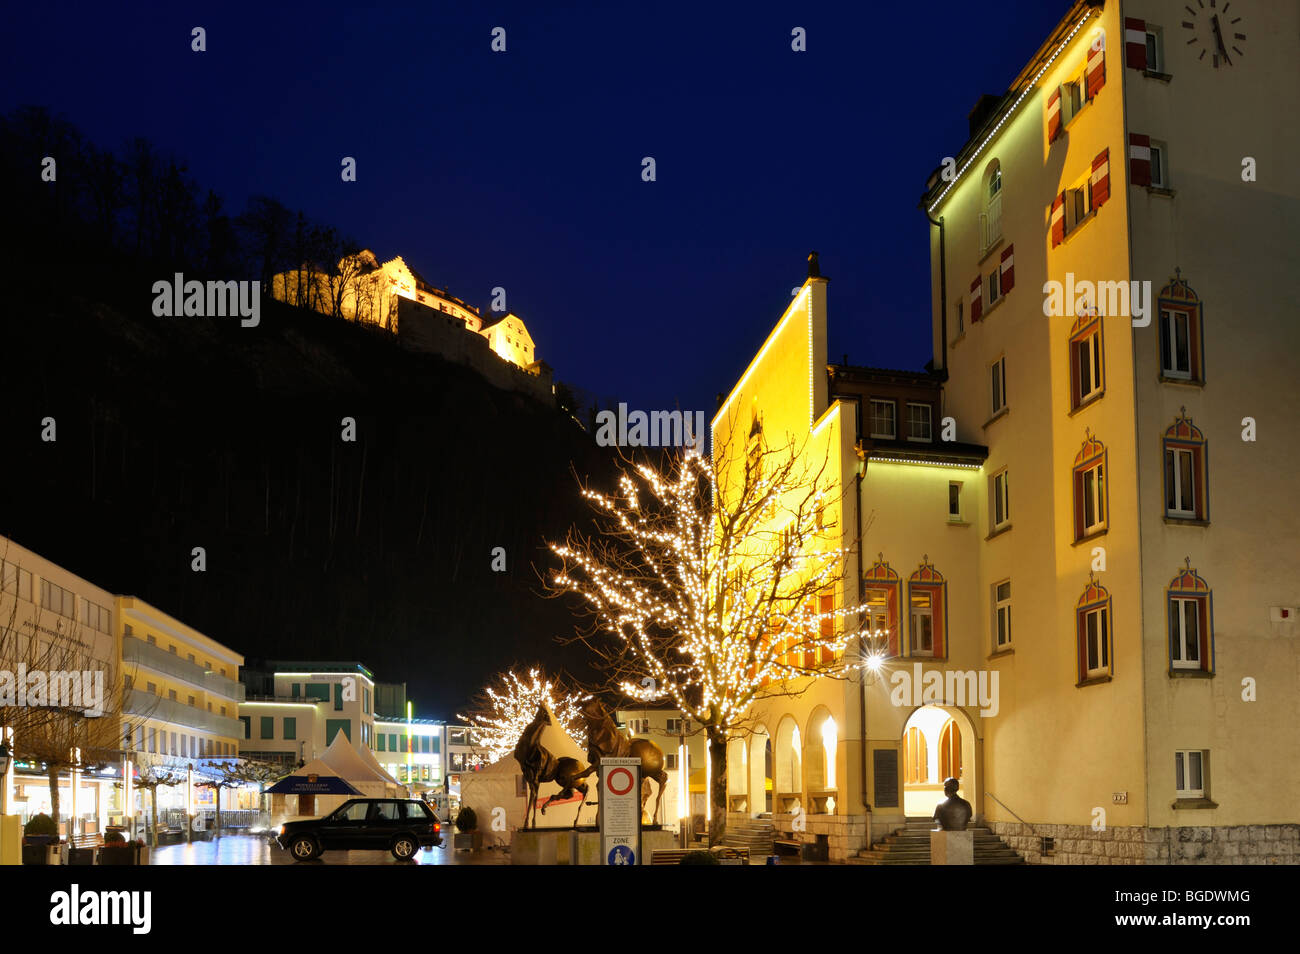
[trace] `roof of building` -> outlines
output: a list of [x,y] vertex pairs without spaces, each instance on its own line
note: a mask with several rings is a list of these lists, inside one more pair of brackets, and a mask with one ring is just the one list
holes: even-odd
[[854,380],[871,379],[876,381],[889,380],[895,381],[902,380],[913,383],[937,386],[943,380],[941,376],[928,371],[922,371],[870,367],[845,364],[828,364],[827,371],[832,378],[840,378],[846,380]]

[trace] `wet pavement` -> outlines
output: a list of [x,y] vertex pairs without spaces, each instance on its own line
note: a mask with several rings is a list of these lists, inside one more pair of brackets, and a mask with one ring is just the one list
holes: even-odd
[[465,851],[455,852],[450,847],[423,849],[408,862],[398,862],[388,851],[327,851],[318,860],[297,863],[288,852],[280,848],[270,836],[254,835],[227,835],[213,840],[159,847],[151,851],[150,865],[321,865],[325,866],[386,865],[509,865],[511,856],[503,850]]

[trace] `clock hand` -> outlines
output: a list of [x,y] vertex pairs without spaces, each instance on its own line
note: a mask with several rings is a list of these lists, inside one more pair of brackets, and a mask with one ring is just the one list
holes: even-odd
[[1218,15],[1217,14],[1212,17],[1212,23],[1218,47],[1221,54],[1228,65],[1233,65],[1227,53],[1224,42],[1221,29]]

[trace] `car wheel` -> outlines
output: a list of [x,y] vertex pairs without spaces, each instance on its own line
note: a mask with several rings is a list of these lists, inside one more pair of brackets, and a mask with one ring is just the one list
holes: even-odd
[[308,861],[316,857],[319,853],[316,843],[310,836],[302,835],[295,838],[289,845],[290,852],[296,861]]
[[407,861],[417,852],[418,846],[414,839],[406,835],[402,835],[397,837],[393,843],[391,851],[394,857],[399,861]]

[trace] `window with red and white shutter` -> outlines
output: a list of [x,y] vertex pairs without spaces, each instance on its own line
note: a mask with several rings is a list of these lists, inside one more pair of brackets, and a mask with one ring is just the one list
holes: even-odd
[[1054,200],[1052,205],[1050,225],[1052,244],[1053,248],[1063,243],[1065,232],[1065,219],[1064,210],[1065,194],[1061,193]]
[[1004,295],[1014,288],[1014,245],[1010,245],[1001,253],[1000,264],[1000,291]]
[[1104,34],[1099,34],[1089,48],[1085,70],[1086,98],[1092,99],[1105,83],[1105,67]]
[[970,286],[970,319],[972,323],[977,322],[981,319],[982,315],[983,281],[982,276],[977,276]]
[[1058,86],[1049,96],[1047,106],[1048,142],[1053,142],[1059,137],[1062,125],[1061,120],[1061,91]]
[[1093,159],[1090,182],[1092,191],[1092,208],[1097,210],[1109,197],[1109,167],[1108,160],[1109,150],[1105,149]]
[[1125,61],[1128,68],[1140,70],[1147,70],[1146,24],[1144,20],[1133,18],[1125,18],[1124,25],[1125,53]]
[[1129,135],[1130,180],[1132,185],[1151,186],[1151,153],[1149,136],[1134,133]]

